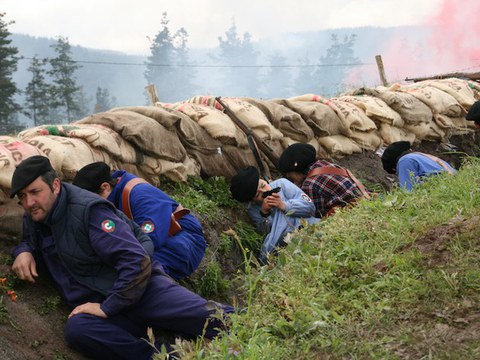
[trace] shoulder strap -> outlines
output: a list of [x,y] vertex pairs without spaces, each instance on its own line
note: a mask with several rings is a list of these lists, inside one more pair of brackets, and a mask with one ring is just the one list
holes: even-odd
[[148,183],[147,181],[141,178],[133,178],[126,183],[122,192],[122,207],[123,211],[128,218],[130,219],[134,218],[132,216],[129,199],[130,193],[133,188],[137,185],[143,183]]
[[353,174],[350,170],[341,168],[333,167],[318,167],[313,169],[307,174],[307,178],[310,177],[322,175],[337,175],[347,177],[351,179],[357,186],[361,192],[363,197],[369,200],[371,196],[364,186]]
[[425,153],[420,152],[416,152],[414,153],[420,154],[429,158],[434,161],[439,165],[443,167],[447,173],[452,174],[454,173],[450,167],[448,166],[447,166],[446,162],[439,158],[433,155]]

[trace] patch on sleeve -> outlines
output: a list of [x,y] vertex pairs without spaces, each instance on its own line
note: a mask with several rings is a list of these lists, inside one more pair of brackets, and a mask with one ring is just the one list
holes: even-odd
[[311,198],[306,194],[304,194],[306,193],[302,194],[302,199],[307,202],[312,202]]
[[142,231],[147,234],[153,232],[155,230],[155,226],[153,222],[151,221],[146,221],[142,223],[141,228]]
[[105,220],[101,223],[101,227],[104,232],[110,233],[114,231],[115,229],[115,224],[112,220],[108,219],[106,220]]

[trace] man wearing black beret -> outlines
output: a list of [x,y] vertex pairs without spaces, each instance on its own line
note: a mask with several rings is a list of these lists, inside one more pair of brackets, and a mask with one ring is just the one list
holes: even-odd
[[199,336],[211,338],[217,335],[223,323],[218,317],[211,317],[219,310],[225,314],[233,311],[232,307],[208,301],[175,283],[163,270],[160,264],[151,258],[137,240],[130,227],[111,203],[92,193],[67,183],[62,183],[46,157],[34,156],[20,162],[12,177],[11,198],[16,195],[25,212],[23,230],[23,240],[13,251],[14,262],[12,268],[19,278],[34,283],[38,276],[37,263],[45,266],[64,299],[72,309],[65,326],[65,337],[68,345],[92,359],[151,359],[156,350],[146,340],[148,327],[192,338]]
[[419,152],[411,152],[411,143],[408,141],[399,141],[391,144],[384,150],[381,160],[384,170],[391,174],[397,174],[400,186],[401,187],[411,191],[414,185],[421,182],[424,179],[430,176],[444,172],[451,174],[457,173],[452,166],[445,161],[432,155]]
[[250,217],[255,224],[258,231],[265,236],[260,253],[260,260],[263,264],[267,262],[270,254],[274,252],[275,248],[281,245],[281,241],[291,232],[301,226],[302,218],[312,225],[320,220],[314,217],[314,213],[315,209],[311,199],[299,188],[286,179],[280,178],[269,183],[265,180],[260,178],[257,168],[250,166],[240,170],[231,180],[230,190],[234,199],[241,202],[248,203],[247,210]]
[[97,194],[111,202],[137,224],[152,240],[155,247],[153,257],[161,263],[166,273],[177,280],[187,277],[197,269],[201,262],[205,253],[206,245],[202,227],[197,218],[166,193],[144,180],[124,170],[117,170],[112,173],[109,165],[104,162],[95,162],[85,166],[79,170],[72,183]]
[[313,201],[315,205],[317,217],[325,217],[330,215],[339,207],[343,207],[354,202],[359,198],[363,196],[369,198],[370,196],[361,183],[355,178],[351,172],[333,163],[322,160],[316,160],[316,150],[312,145],[300,143],[296,143],[285,149],[279,159],[279,169],[284,175],[288,179],[294,183],[304,191]]

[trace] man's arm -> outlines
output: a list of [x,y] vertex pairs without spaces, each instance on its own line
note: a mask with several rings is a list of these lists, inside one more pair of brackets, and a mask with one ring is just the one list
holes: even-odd
[[114,267],[118,275],[112,289],[100,306],[101,310],[108,316],[114,315],[119,312],[124,308],[134,304],[143,294],[150,278],[151,270],[151,265],[150,258],[133,234],[128,224],[118,217],[109,207],[103,205],[93,207],[89,216],[90,222],[89,236],[91,245],[101,259],[108,265]]
[[38,275],[36,267],[36,262],[33,255],[33,245],[31,240],[29,234],[27,223],[26,215],[24,215],[23,222],[23,238],[20,244],[15,247],[12,252],[12,257],[15,259],[11,269],[16,273],[19,279],[28,281],[34,284],[35,279]]

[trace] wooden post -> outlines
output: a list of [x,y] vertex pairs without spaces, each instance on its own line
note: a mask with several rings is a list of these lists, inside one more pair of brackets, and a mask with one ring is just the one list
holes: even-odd
[[383,85],[384,86],[388,86],[387,80],[385,74],[383,63],[381,56],[382,55],[376,55],[375,57],[379,73],[381,81]]
[[160,101],[157,94],[155,85],[154,84],[150,84],[145,87],[146,92],[153,107],[155,104],[155,103]]

